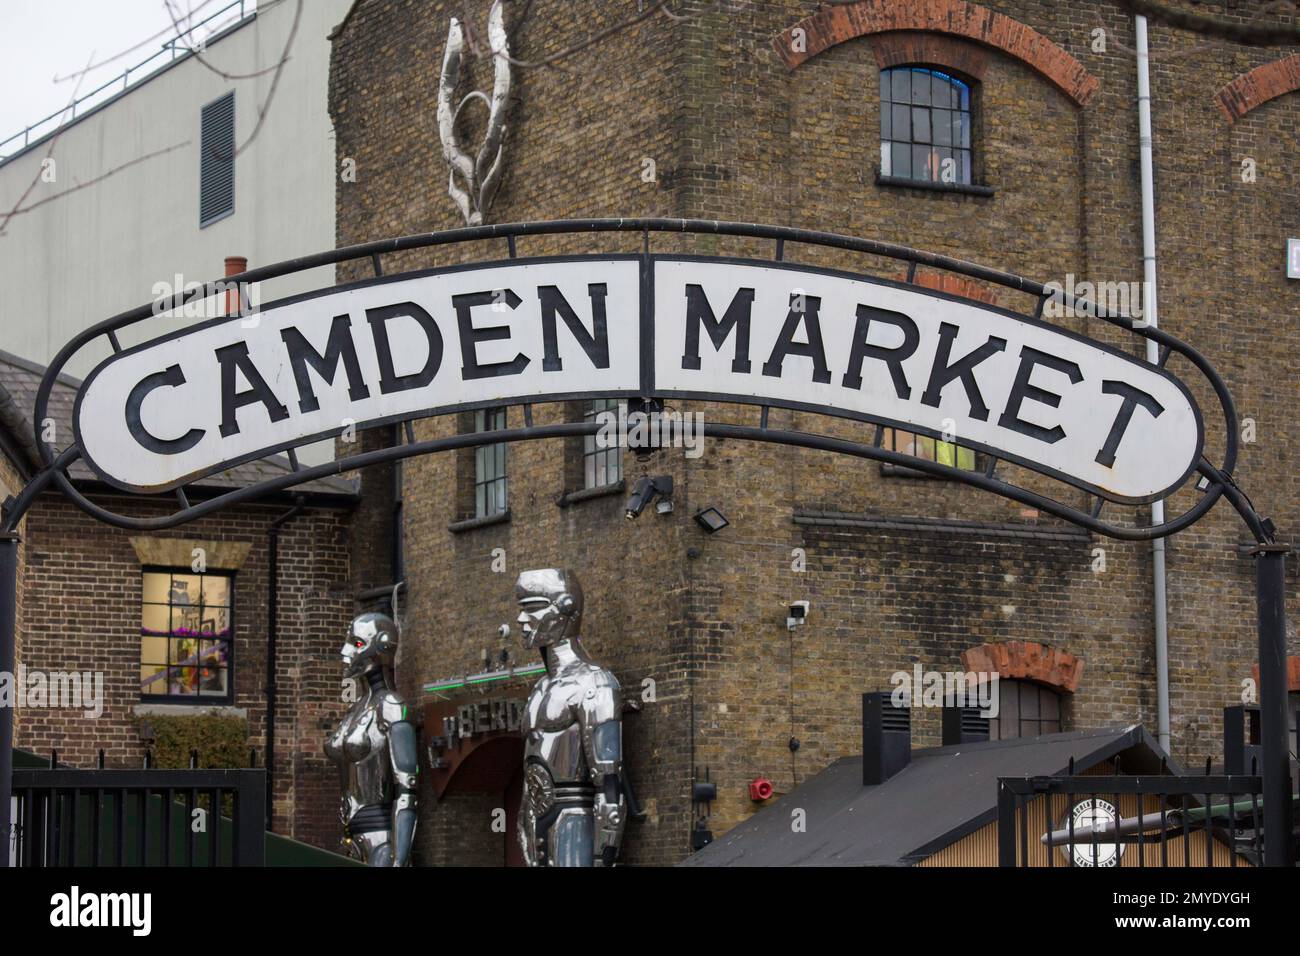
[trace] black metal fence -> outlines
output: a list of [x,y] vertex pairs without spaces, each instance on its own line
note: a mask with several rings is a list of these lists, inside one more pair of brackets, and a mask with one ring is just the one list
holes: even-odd
[[89,770],[56,768],[13,770],[13,792],[17,804],[8,851],[12,866],[259,866],[265,863],[265,771],[261,769],[188,769]]
[[1160,866],[1264,866],[1262,778],[1258,775],[1207,774],[1203,775],[1068,775],[998,779],[998,857],[1000,866],[1131,867]]

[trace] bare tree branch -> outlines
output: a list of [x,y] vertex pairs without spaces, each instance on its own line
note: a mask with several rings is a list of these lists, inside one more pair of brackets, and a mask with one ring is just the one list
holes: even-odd
[[5,227],[12,218],[25,214],[45,205],[101,182],[131,167],[156,157],[187,146],[190,141],[185,141],[143,155],[117,166],[102,174],[58,192],[40,199],[25,206],[19,205],[9,212],[0,224],[0,235],[4,235]]
[[[1300,44],[1300,23],[1280,23],[1265,25],[1254,23],[1245,23],[1205,14],[1171,8],[1155,0],[1120,0],[1121,4],[1132,12],[1172,27],[1249,46],[1268,47]],[[1294,4],[1286,4],[1290,8],[1294,10]]]

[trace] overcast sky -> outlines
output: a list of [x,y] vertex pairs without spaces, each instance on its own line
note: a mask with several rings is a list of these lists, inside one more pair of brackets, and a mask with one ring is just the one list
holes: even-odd
[[[163,0],[0,0],[0,141],[67,105],[76,87],[76,76],[90,63],[99,64],[81,81],[80,96],[88,93],[159,51],[169,36],[158,34],[175,31]],[[173,8],[187,15],[191,9],[197,22],[229,5],[230,0],[172,0]],[[213,22],[216,27],[239,15],[237,7]],[[245,0],[248,11],[256,8],[256,0]],[[15,148],[11,145],[2,151],[9,154]]]

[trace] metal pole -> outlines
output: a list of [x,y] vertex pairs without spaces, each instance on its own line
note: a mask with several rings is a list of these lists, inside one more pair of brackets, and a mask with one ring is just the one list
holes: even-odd
[[[0,533],[0,678],[7,676],[13,682],[16,669],[16,609],[19,536],[16,532]],[[16,699],[7,706],[0,705],[0,833],[3,837],[3,846],[0,850],[0,867],[8,867],[12,835],[11,830],[11,810],[13,755],[13,722]]]
[[1260,679],[1261,736],[1263,769],[1264,863],[1271,867],[1292,865],[1292,828],[1293,824],[1288,717],[1288,697],[1286,657],[1287,645],[1285,614],[1285,575],[1286,557],[1292,548],[1285,544],[1263,544],[1255,547]]

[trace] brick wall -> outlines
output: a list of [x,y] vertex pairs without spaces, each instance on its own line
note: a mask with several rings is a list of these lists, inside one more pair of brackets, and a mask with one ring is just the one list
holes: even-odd
[[[130,539],[136,535],[95,521],[61,497],[45,496],[28,512],[24,532],[27,566],[23,598],[25,640],[22,661],[29,670],[103,672],[103,713],[95,719],[76,709],[20,709],[17,746],[43,755],[57,749],[60,761],[72,766],[93,766],[101,747],[108,767],[141,767],[145,750],[135,723],[140,694],[141,563]],[[338,843],[338,778],[320,750],[327,730],[344,713],[338,657],[352,609],[349,575],[347,511],[309,509],[285,524],[280,533],[274,827],[277,832],[333,849]],[[236,507],[173,530],[144,535],[150,538],[245,543],[251,547],[235,575],[234,707],[247,712],[250,746],[257,749],[259,766],[264,765],[266,742],[267,528],[286,506]],[[126,514],[154,516],[164,513],[149,503],[115,500],[110,506]]]
[[[628,830],[627,861],[666,864],[688,851],[694,767],[720,784],[711,824],[717,834],[754,811],[745,784],[763,774],[782,792],[859,746],[859,695],[918,663],[940,670],[960,668],[963,652],[990,643],[1027,640],[1082,660],[1085,669],[1066,707],[1067,728],[1156,721],[1149,546],[1088,538],[1017,504],[948,482],[886,472],[865,460],[777,446],[714,441],[698,461],[668,450],[643,465],[627,455],[625,475],[671,473],[677,485],[675,514],[623,521],[618,497],[561,508],[554,501],[566,485],[563,440],[510,448],[510,522],[455,535],[457,455],[409,461],[404,479],[409,607],[401,687],[415,701],[421,682],[474,670],[498,623],[515,618],[509,591],[519,569],[556,563],[575,568],[588,592],[588,647],[631,689],[653,678],[657,697],[627,723],[629,763],[649,820]],[[667,215],[768,222],[880,238],[1046,280],[1140,281],[1142,271],[1132,21],[1120,3],[1013,0],[983,4],[870,2],[851,9],[790,0],[753,0],[738,14],[708,13],[680,24],[656,17],[567,62],[570,71],[520,70],[507,148],[508,173],[489,219],[499,222],[572,216]],[[1151,28],[1162,324],[1215,362],[1260,437],[1242,450],[1237,479],[1288,536],[1300,523],[1295,457],[1300,353],[1293,340],[1298,288],[1283,277],[1284,231],[1300,200],[1293,153],[1300,98],[1277,96],[1228,124],[1214,94],[1273,56]],[[457,226],[434,122],[437,70],[409,64],[437,62],[456,3],[376,0],[359,8],[334,44],[330,96],[339,156],[357,159],[357,182],[338,189],[338,244]],[[1169,544],[1170,677],[1175,756],[1192,764],[1219,752],[1221,707],[1236,702],[1255,656],[1252,575],[1241,522],[1225,506]],[[992,197],[877,185],[880,57],[899,49],[899,33],[835,33],[834,22],[868,15],[901,17],[897,29],[931,29],[923,49],[980,67],[977,171]],[[419,841],[423,862],[498,862],[501,836],[490,832],[492,796],[425,803]],[[586,1],[539,6],[516,38],[516,57],[534,61],[610,25],[623,8]],[[787,248],[788,259],[894,278],[898,263],[838,252]],[[832,22],[825,47],[792,67],[776,44],[808,16]],[[632,250],[634,237],[521,239],[520,254]],[[500,243],[385,257],[386,271],[506,254]],[[767,243],[655,237],[656,250],[770,256]],[[773,409],[771,425],[863,439],[862,425]],[[915,521],[905,526],[833,526],[794,517],[826,512]],[[1132,339],[1093,319],[1061,319],[1061,325],[1134,350]],[[701,505],[719,506],[732,526],[708,538],[689,519]],[[956,291],[1027,311],[1028,298],[975,283]],[[810,622],[791,635],[784,622],[787,601],[811,600]],[[755,409],[701,405],[709,420],[757,422]],[[937,713],[914,716],[916,742],[938,743]],[[996,32],[937,29],[954,10]],[[1006,468],[1009,480],[1062,495],[1050,481]],[[417,424],[420,439],[453,433],[454,419]],[[1215,407],[1207,389],[1183,366],[1203,409]],[[563,420],[558,406],[535,408],[537,423]],[[364,476],[367,499],[386,495],[384,481]],[[1173,515],[1196,500],[1189,490],[1168,503]],[[505,549],[506,573],[492,572],[492,549]],[[1258,181],[1241,182],[1244,158],[1255,160]],[[468,79],[484,89],[491,83],[480,63]],[[656,182],[641,181],[645,158],[655,160]],[[713,4],[687,0],[677,10],[690,15]],[[975,521],[986,531],[955,533],[955,523]],[[793,571],[794,548],[806,552],[806,571]],[[1106,52],[1093,50],[1097,27],[1106,29]],[[1260,5],[1240,3],[1229,13],[1245,18]],[[1085,495],[1065,490],[1062,500],[1083,507]]]

